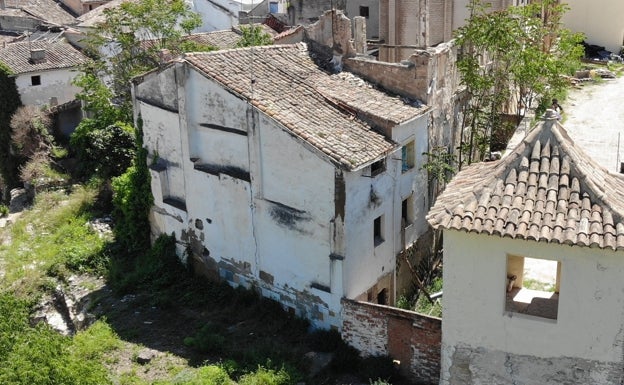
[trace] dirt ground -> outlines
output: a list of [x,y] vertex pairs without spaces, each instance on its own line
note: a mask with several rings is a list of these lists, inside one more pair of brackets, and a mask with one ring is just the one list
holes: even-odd
[[624,75],[614,79],[605,79],[596,84],[588,83],[573,89],[569,92],[568,97],[563,104],[564,114],[563,125],[575,143],[581,147],[585,152],[609,171],[614,172],[620,172],[620,162],[624,161],[624,109],[622,105],[624,98]]

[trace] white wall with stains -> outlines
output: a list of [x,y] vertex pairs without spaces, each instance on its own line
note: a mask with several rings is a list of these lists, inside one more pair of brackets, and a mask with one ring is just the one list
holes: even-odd
[[[75,95],[82,90],[73,85],[72,81],[78,74],[77,70],[73,69],[54,69],[56,70],[34,72],[16,75],[16,85],[23,105],[35,105],[37,106],[50,105],[51,98],[56,98],[58,104],[62,104],[70,101],[75,100]],[[40,78],[40,85],[33,85],[33,78],[37,76]]]
[[[624,342],[624,261],[622,252],[533,242],[453,231],[444,231],[444,280],[442,360],[441,384],[521,383],[619,384],[622,377]],[[557,319],[553,320],[505,311],[506,264],[508,254],[532,258],[561,261],[560,293]],[[547,378],[554,375],[560,382],[550,382]]]

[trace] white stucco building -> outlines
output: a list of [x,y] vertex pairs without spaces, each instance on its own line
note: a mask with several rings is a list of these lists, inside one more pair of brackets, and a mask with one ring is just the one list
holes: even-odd
[[587,43],[603,46],[608,50],[618,54],[624,45],[624,2],[617,0],[595,0],[590,2],[581,0],[566,0],[564,1],[570,8],[564,16],[562,21],[567,28],[575,32],[581,32],[585,34]]
[[217,275],[235,285],[254,286],[265,296],[274,298],[295,313],[310,319],[315,327],[340,327],[340,298],[347,297],[390,303],[394,301],[395,256],[427,229],[424,215],[427,205],[426,173],[421,169],[423,152],[428,150],[428,108],[414,106],[378,90],[350,73],[329,74],[319,67],[305,44],[244,48],[188,55],[163,68],[136,79],[133,91],[136,116],[142,118],[145,142],[150,154],[154,205],[151,218],[154,233],[175,233],[181,250],[192,250],[188,262],[207,275]]
[[[579,384],[620,385],[624,379],[624,203],[621,193],[624,189],[624,179],[619,175],[610,174],[576,147],[560,124],[552,119],[535,128],[511,154],[496,162],[471,165],[460,172],[437,200],[427,218],[433,227],[444,230],[444,295],[443,306],[441,384]],[[551,288],[531,288],[526,277],[529,264],[552,265]]]
[[25,42],[10,43],[0,49],[0,61],[9,67],[15,77],[18,90],[23,105],[36,105],[40,106],[62,104],[74,100],[80,88],[72,84],[72,80],[78,75],[79,66],[87,62],[88,58],[69,44],[64,42]]

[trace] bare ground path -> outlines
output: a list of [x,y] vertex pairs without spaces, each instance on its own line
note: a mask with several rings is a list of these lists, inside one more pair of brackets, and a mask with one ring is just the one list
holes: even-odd
[[563,125],[575,143],[583,149],[586,153],[609,171],[614,172],[620,172],[620,162],[624,162],[624,76],[614,79],[607,79],[597,84],[587,84],[571,90],[568,97],[563,106],[565,112]]

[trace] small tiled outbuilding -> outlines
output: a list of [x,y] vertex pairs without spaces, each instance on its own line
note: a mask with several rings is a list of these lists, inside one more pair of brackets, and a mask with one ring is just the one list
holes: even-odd
[[[611,174],[585,155],[572,141],[561,124],[554,119],[547,119],[537,127],[508,155],[496,162],[473,164],[459,172],[439,197],[427,217],[432,227],[443,230],[444,246],[444,292],[441,384],[621,384],[624,379],[624,181],[621,175]],[[552,279],[552,285],[537,288],[529,285],[535,269],[551,264],[552,270],[545,280]]]

